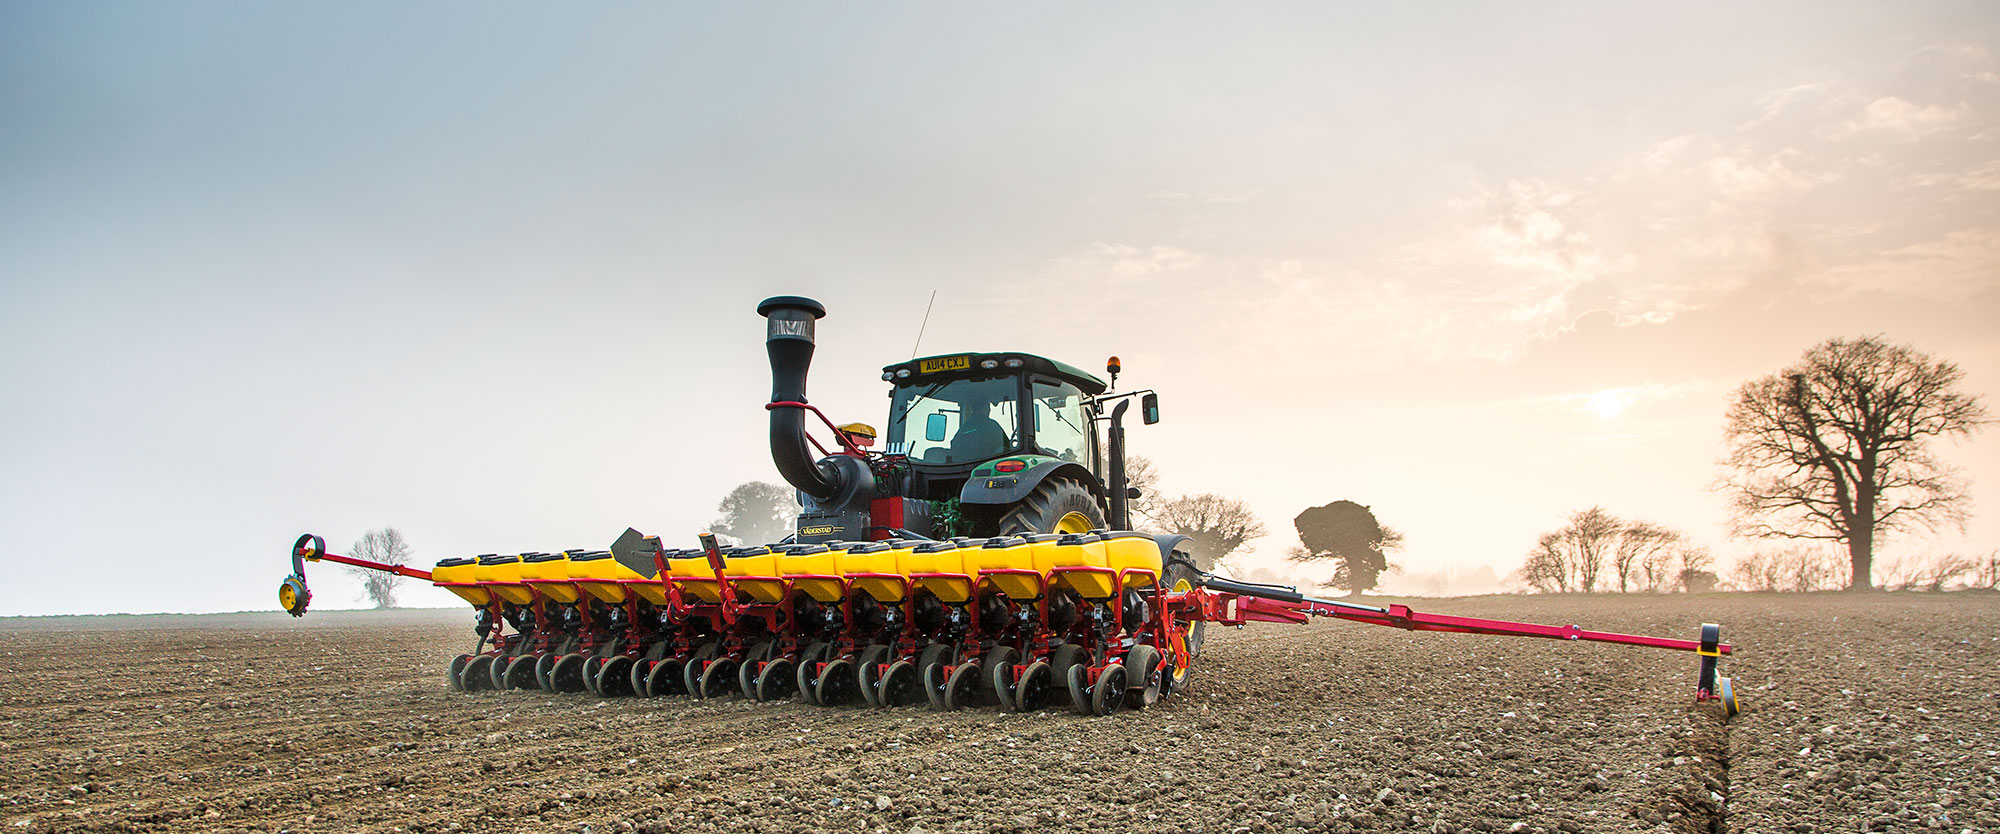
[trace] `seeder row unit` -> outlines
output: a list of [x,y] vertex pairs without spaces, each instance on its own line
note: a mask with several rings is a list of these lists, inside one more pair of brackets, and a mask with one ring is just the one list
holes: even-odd
[[1289,588],[1241,582],[1200,572],[1175,546],[1179,537],[1120,531],[929,540],[907,539],[723,548],[707,533],[694,550],[667,549],[655,538],[630,529],[608,549],[448,558],[428,571],[329,554],[320,536],[304,534],[293,547],[294,571],[280,588],[281,604],[297,617],[309,604],[304,563],[325,560],[423,578],[461,597],[474,608],[476,648],[451,660],[446,679],[452,688],[469,691],[524,689],[616,696],[797,700],[816,705],[929,706],[947,711],[980,704],[1026,712],[1064,701],[1079,713],[1097,715],[1148,707],[1180,689],[1201,652],[1207,624],[1300,623],[1319,616],[1417,630],[1584,640],[1696,652],[1701,659],[1696,698],[1734,715],[1738,706],[1730,678],[1717,675],[1718,660],[1732,651],[1709,623],[1695,641],[1416,612],[1403,605],[1376,606],[1307,596]]

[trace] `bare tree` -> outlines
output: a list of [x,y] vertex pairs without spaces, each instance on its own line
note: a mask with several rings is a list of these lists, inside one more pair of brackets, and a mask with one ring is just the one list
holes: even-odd
[[1138,518],[1154,521],[1154,513],[1161,501],[1160,497],[1157,493],[1158,477],[1157,469],[1150,459],[1142,456],[1131,455],[1126,458],[1126,477],[1128,486],[1139,491],[1139,497],[1131,499],[1128,505],[1132,514]]
[[1705,547],[1691,546],[1682,549],[1680,553],[1681,568],[1676,576],[1676,582],[1679,589],[1689,593],[1703,593],[1714,590],[1719,585],[1719,578],[1712,568],[1714,561],[1713,553]]
[[1613,551],[1612,559],[1620,593],[1625,593],[1644,579],[1645,590],[1653,590],[1666,575],[1665,565],[1682,538],[1679,532],[1651,522],[1635,521],[1624,525]]
[[1569,541],[1574,558],[1578,589],[1586,593],[1597,591],[1598,579],[1619,534],[1624,527],[1624,523],[1599,507],[1594,506],[1571,516],[1570,523],[1564,532]]
[[1531,590],[1546,593],[1566,593],[1571,590],[1570,579],[1572,572],[1569,563],[1569,555],[1562,536],[1558,531],[1541,534],[1535,547],[1517,573],[1517,577]]
[[1404,540],[1400,532],[1379,523],[1370,508],[1351,501],[1341,500],[1324,506],[1309,508],[1298,515],[1293,522],[1303,546],[1290,551],[1289,558],[1299,562],[1330,560],[1335,563],[1335,573],[1330,585],[1357,594],[1376,587],[1382,573],[1395,570],[1387,561],[1386,554],[1400,548]]
[[1989,589],[2000,588],[2000,550],[1994,550],[1981,557],[1973,557],[1973,570],[1969,580],[1970,587]]
[[[392,527],[386,527],[380,530],[369,531],[353,544],[349,552],[352,557],[396,566],[409,565],[413,554],[413,549],[399,531]],[[359,578],[363,586],[364,598],[372,602],[377,609],[395,608],[394,594],[396,587],[405,577],[399,574],[354,566],[342,566]]]
[[1243,501],[1212,494],[1200,494],[1180,497],[1161,502],[1156,508],[1153,520],[1168,531],[1190,537],[1194,542],[1194,557],[1198,568],[1207,571],[1247,542],[1266,533],[1264,525]]
[[779,541],[794,532],[800,506],[792,489],[774,483],[755,481],[740,484],[724,497],[718,505],[719,517],[711,523],[711,531],[728,536],[742,544],[761,544]]
[[1750,591],[1807,592],[1834,590],[1845,586],[1848,581],[1842,561],[1835,553],[1816,547],[1792,546],[1752,552],[1738,559],[1731,570],[1731,583],[1737,590]]
[[1967,496],[1964,482],[1931,453],[1931,439],[1966,437],[1985,423],[1986,412],[1978,398],[1955,390],[1964,375],[1954,364],[1875,337],[1829,340],[1809,349],[1797,364],[1743,385],[1727,415],[1728,471],[1721,484],[1733,497],[1738,534],[1757,537],[1837,541],[1847,543],[1852,589],[1870,589],[1875,540],[1883,533],[1912,526],[1962,524]]

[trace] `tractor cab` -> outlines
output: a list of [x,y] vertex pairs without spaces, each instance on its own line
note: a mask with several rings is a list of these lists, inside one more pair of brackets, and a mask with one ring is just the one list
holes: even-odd
[[1067,464],[1102,484],[1094,399],[1107,388],[1103,381],[1070,365],[1019,352],[933,356],[884,368],[883,379],[893,385],[882,454],[905,463],[910,474],[909,497],[936,500],[958,498],[965,482],[974,477],[1010,475],[1034,468]]

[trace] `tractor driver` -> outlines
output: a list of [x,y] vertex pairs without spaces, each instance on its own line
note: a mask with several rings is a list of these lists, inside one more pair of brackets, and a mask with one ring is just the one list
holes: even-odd
[[961,463],[984,459],[1003,451],[1009,443],[1009,433],[1002,424],[990,416],[991,404],[981,400],[961,403],[961,419],[957,433],[951,438],[948,456],[952,462]]

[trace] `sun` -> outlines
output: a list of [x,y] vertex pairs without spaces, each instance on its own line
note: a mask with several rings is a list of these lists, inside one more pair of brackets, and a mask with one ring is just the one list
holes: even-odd
[[1616,389],[1608,389],[1591,395],[1585,404],[1585,409],[1604,419],[1614,419],[1631,404],[1631,398],[1625,393]]

